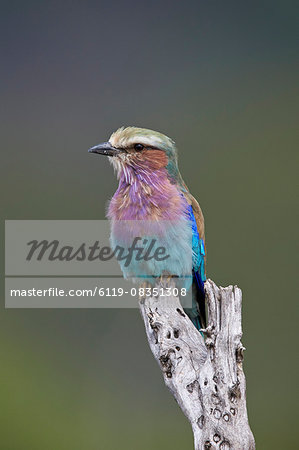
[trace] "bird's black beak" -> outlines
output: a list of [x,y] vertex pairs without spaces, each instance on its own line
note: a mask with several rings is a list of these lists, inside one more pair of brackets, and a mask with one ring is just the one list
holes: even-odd
[[107,156],[115,156],[124,151],[123,149],[119,149],[114,147],[108,142],[103,142],[105,143],[102,143],[90,148],[88,151],[88,152],[93,153],[95,153]]

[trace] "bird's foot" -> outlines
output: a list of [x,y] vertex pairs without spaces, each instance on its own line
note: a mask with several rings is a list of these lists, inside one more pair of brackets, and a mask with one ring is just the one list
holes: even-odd
[[146,298],[151,296],[152,289],[152,285],[149,282],[145,281],[140,286],[138,291],[139,293],[139,300],[141,301],[146,299]]
[[165,273],[159,277],[159,284],[167,288],[167,287],[171,287],[174,283],[174,278],[176,278],[177,277],[169,273]]

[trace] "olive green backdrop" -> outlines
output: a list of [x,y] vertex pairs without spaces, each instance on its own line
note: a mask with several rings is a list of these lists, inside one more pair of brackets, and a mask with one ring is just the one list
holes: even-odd
[[[237,284],[244,290],[243,321],[249,418],[259,449],[292,449],[298,442],[297,407],[294,394],[298,373],[294,364],[295,340],[297,336],[295,232],[298,226],[295,214],[295,173],[296,63],[295,2],[259,1],[46,1],[11,1],[1,1],[1,216],[12,219],[104,219],[106,203],[118,186],[107,160],[87,153],[88,147],[107,139],[112,131],[123,125],[135,125],[162,131],[177,141],[181,172],[192,193],[199,199],[205,215],[208,253],[208,275],[219,285]],[[142,322],[137,310],[5,310],[3,299],[0,330],[1,369],[0,374],[0,448],[4,450],[27,450],[192,449],[192,434],[188,423],[164,385],[159,369],[148,348]],[[4,255],[2,251],[2,275],[4,271]]]

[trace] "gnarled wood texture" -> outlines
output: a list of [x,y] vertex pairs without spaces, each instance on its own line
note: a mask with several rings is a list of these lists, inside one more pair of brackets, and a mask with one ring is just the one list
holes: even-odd
[[255,450],[255,442],[249,426],[247,414],[245,378],[242,366],[243,355],[241,317],[242,293],[238,287],[217,287],[213,281],[209,280],[205,283],[208,326],[204,331],[205,339],[196,329],[183,311],[179,299],[175,297],[147,297],[139,301],[150,347],[162,370],[165,382],[191,424],[193,430],[195,450],[217,449],[226,450]]

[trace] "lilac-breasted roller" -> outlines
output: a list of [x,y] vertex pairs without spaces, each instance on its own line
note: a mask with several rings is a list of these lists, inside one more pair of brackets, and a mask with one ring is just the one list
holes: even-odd
[[[192,304],[184,310],[198,329],[205,326],[204,282],[206,278],[205,271],[205,252],[204,219],[201,209],[196,199],[192,196],[182,178],[178,168],[177,150],[174,141],[165,135],[152,130],[134,127],[122,127],[112,134],[108,141],[90,148],[89,152],[107,156],[115,169],[119,183],[117,190],[109,203],[108,216],[111,222],[111,239],[113,246],[122,242],[131,234],[128,224],[132,221],[143,225],[148,222],[161,224],[162,231],[165,247],[173,249],[174,258],[165,262],[165,271],[170,275],[179,276],[188,272],[186,268],[191,266],[192,288]],[[122,270],[125,278],[139,277],[138,271],[141,266],[134,265],[129,268],[122,265]],[[149,272],[154,273],[157,269],[153,266],[149,268]],[[154,264],[152,260],[146,264]],[[163,274],[155,273],[156,277]]]

